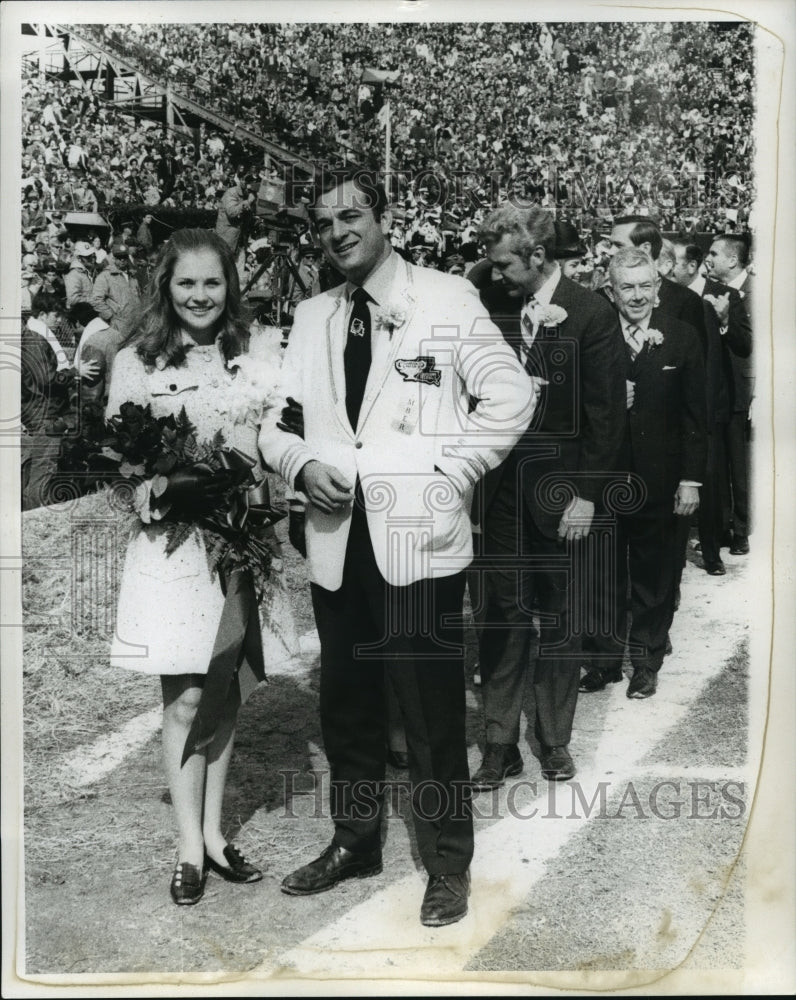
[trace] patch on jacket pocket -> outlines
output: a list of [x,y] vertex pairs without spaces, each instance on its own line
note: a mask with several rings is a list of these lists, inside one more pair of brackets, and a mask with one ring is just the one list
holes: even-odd
[[398,359],[395,363],[395,368],[402,376],[405,381],[423,383],[439,387],[441,383],[441,371],[435,368],[435,356],[418,356],[412,359]]

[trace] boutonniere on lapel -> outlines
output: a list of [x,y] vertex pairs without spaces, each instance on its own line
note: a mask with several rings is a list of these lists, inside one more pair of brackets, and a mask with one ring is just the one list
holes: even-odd
[[397,306],[386,306],[378,309],[375,314],[375,319],[376,329],[386,329],[391,340],[394,331],[402,326],[406,320],[406,314],[405,310]]
[[664,343],[664,336],[660,331],[650,328],[648,328],[643,338],[644,342],[648,344],[651,350],[658,348]]
[[549,304],[541,308],[539,316],[539,322],[540,326],[546,329],[556,329],[565,322],[568,317],[567,311],[561,307],[553,304]]

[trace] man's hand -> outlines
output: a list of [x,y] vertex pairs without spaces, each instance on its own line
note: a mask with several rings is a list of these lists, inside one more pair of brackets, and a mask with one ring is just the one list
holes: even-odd
[[705,295],[704,300],[710,303],[715,311],[721,327],[725,327],[728,325],[730,302],[730,291],[718,296],[710,295]]
[[594,503],[576,496],[567,507],[561,519],[558,529],[559,538],[570,540],[584,538],[589,533],[594,513]]
[[303,408],[302,404],[296,401],[291,397],[287,397],[287,406],[283,408],[280,419],[277,423],[277,427],[284,432],[294,434],[304,439],[304,425]]
[[633,407],[635,392],[635,382],[626,379],[626,405],[628,410]]
[[674,501],[674,511],[675,515],[690,516],[699,508],[699,492],[698,487],[685,485],[681,483],[676,491]]
[[76,370],[81,379],[89,381],[94,379],[99,375],[100,369],[100,362],[96,359],[80,359],[76,365]]
[[332,513],[353,501],[353,488],[342,473],[333,466],[312,459],[304,465],[296,479],[296,489],[304,492],[312,503],[325,513]]

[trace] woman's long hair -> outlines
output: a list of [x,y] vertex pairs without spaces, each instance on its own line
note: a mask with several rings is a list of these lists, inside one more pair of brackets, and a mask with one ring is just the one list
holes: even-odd
[[182,338],[182,328],[172,304],[169,287],[178,260],[185,253],[207,250],[215,252],[221,263],[227,286],[226,303],[217,331],[221,333],[220,346],[226,361],[248,350],[249,330],[242,309],[239,280],[234,258],[227,244],[213,231],[197,228],[176,230],[161,251],[150,279],[141,318],[125,342],[136,342],[138,353],[147,365],[154,365],[158,357],[164,357],[167,366],[179,366],[184,363],[187,351]]

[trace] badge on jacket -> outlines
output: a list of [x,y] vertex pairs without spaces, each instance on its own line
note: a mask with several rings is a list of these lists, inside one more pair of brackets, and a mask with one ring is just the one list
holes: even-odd
[[441,383],[441,371],[435,368],[435,356],[419,356],[412,359],[398,359],[395,363],[395,368],[402,376],[404,381],[424,383],[439,387]]

